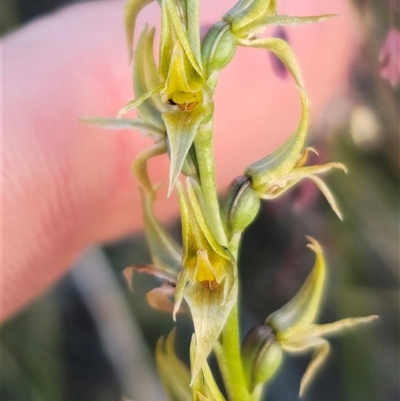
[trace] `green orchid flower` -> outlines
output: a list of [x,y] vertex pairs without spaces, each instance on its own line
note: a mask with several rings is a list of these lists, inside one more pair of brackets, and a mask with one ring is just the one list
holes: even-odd
[[201,192],[195,189],[196,183],[188,177],[187,182],[187,196],[180,182],[177,186],[182,217],[183,256],[182,260],[183,268],[178,277],[175,298],[175,305],[176,311],[184,298],[188,305],[193,319],[195,331],[195,355],[192,367],[192,382],[200,371],[220,334],[231,311],[236,302],[237,294],[237,271],[236,262],[228,249],[219,244],[208,227],[201,206]]
[[[199,6],[199,0],[190,0],[183,2],[176,0],[160,1],[162,19],[161,30],[160,57],[159,61],[158,72],[156,72],[152,49],[145,52],[152,67],[147,74],[144,69],[133,74],[137,81],[135,88],[136,99],[129,102],[118,112],[119,118],[133,108],[137,108],[140,115],[140,108],[143,103],[149,103],[148,107],[153,106],[149,102],[156,103],[153,119],[159,123],[160,117],[166,129],[168,142],[168,151],[171,161],[169,179],[169,195],[182,169],[200,124],[212,115],[212,90],[207,86],[201,58],[198,12]],[[126,28],[129,46],[131,46],[134,27],[138,8],[147,5],[149,1],[130,1],[126,11]],[[136,53],[142,52],[142,44],[139,39]],[[139,65],[144,64],[139,59]]]
[[263,384],[270,379],[278,368],[282,359],[282,351],[295,354],[305,352],[309,350],[315,350],[312,359],[301,381],[300,388],[300,397],[304,394],[311,381],[329,353],[330,347],[328,341],[323,337],[336,334],[346,328],[369,322],[377,318],[376,316],[343,319],[336,322],[320,325],[314,323],[319,312],[324,291],[324,286],[326,279],[326,266],[322,250],[318,242],[311,237],[307,237],[310,242],[307,246],[316,253],[316,262],[309,276],[297,294],[284,306],[267,317],[264,325],[258,328],[245,339],[242,352],[247,379],[250,391],[258,391],[256,387]]
[[276,38],[263,38],[265,39],[238,40],[238,43],[248,47],[262,48],[270,51],[274,54],[285,64],[295,81],[299,92],[302,109],[300,121],[295,131],[288,140],[272,153],[246,167],[244,173],[250,178],[252,187],[257,193],[261,199],[273,199],[279,196],[303,179],[308,178],[315,182],[328,201],[335,213],[342,219],[341,214],[333,196],[329,189],[317,175],[335,169],[340,169],[346,172],[345,166],[340,163],[328,163],[324,165],[305,166],[310,151],[315,152],[314,148],[304,147],[309,123],[308,99],[298,65],[292,51],[289,46],[284,40]]

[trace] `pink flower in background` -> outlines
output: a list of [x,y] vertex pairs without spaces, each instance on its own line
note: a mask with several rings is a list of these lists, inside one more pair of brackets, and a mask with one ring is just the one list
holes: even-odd
[[386,79],[390,82],[392,86],[396,86],[398,84],[400,76],[400,32],[393,28],[388,32],[388,33],[384,42],[381,48],[379,56],[380,66],[380,73],[382,77]]

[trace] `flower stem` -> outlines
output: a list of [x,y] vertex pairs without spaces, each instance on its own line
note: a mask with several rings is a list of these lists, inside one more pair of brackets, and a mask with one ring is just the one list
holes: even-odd
[[238,318],[238,308],[236,304],[227,320],[226,324],[222,332],[220,342],[216,348],[215,346],[215,351],[227,393],[230,401],[251,401],[252,399],[247,389],[241,361],[240,348],[240,342]]
[[226,235],[222,224],[217,194],[214,167],[213,146],[212,142],[213,136],[213,122],[211,117],[209,122],[205,124],[201,124],[194,140],[194,144],[196,152],[197,162],[200,178],[200,184],[204,200],[206,211],[205,215],[208,224],[216,239],[220,245],[227,245]]

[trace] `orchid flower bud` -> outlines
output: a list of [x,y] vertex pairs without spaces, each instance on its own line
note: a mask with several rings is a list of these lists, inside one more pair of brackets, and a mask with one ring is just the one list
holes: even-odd
[[230,24],[224,21],[219,21],[210,28],[205,37],[202,44],[202,61],[207,79],[207,83],[209,87],[214,88],[217,82],[217,73],[227,66],[232,59],[236,51],[237,46],[236,43],[236,38],[231,31]]
[[276,340],[274,331],[270,327],[263,325],[255,325],[246,336],[243,342],[241,352],[243,366],[249,391],[253,393],[257,386],[265,383],[269,381],[271,377],[275,374],[282,361],[283,352],[281,346]]
[[241,176],[233,180],[229,187],[223,204],[222,213],[223,218],[227,231],[228,239],[231,239],[234,234],[242,232],[256,217],[260,208],[260,199],[256,191],[253,190],[249,178],[245,176]]

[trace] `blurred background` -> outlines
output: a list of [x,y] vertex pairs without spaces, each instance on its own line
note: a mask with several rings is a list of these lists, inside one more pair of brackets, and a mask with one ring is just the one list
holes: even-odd
[[[329,267],[329,285],[319,322],[323,323],[353,316],[380,315],[379,322],[349,331],[331,340],[331,355],[303,400],[348,401],[400,401],[399,384],[399,128],[399,85],[385,77],[385,63],[400,61],[390,60],[391,54],[378,58],[390,30],[399,29],[399,5],[394,1],[354,0],[366,36],[359,58],[352,66],[349,96],[335,101],[316,122],[312,128],[309,145],[319,149],[320,155],[312,157],[311,163],[338,161],[345,163],[350,173],[346,176],[336,173],[327,176],[327,182],[335,194],[345,219],[340,223],[312,183],[304,182],[279,200],[264,204],[258,217],[245,234],[239,266],[242,283],[242,325],[244,333],[290,299],[301,285],[313,263],[313,253],[306,250],[305,234],[318,238],[324,247]],[[173,327],[171,316],[151,309],[146,303],[145,294],[160,283],[143,273],[135,277],[134,294],[130,293],[121,273],[127,265],[149,263],[150,258],[143,236],[136,236],[104,247],[89,249],[67,276],[44,295],[1,328],[1,401],[120,401],[123,393],[136,401],[165,400],[156,375],[152,358],[156,341]],[[3,34],[38,16],[74,1],[69,0],[2,0],[1,28]],[[298,399],[299,382],[310,359],[310,354],[299,357],[286,357],[282,370],[269,387],[265,398],[270,401],[290,401]],[[178,350],[185,360],[192,329],[189,319],[180,316],[178,320]],[[173,236],[179,238],[180,226],[178,221],[169,228]]]

